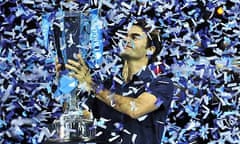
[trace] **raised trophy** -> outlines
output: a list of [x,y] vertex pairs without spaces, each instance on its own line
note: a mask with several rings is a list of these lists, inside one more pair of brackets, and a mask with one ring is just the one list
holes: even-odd
[[[68,11],[66,12],[62,12],[56,16],[56,19],[53,25],[54,41],[59,63],[64,64],[66,63],[67,59],[75,59],[75,55],[80,52],[87,65],[91,68],[98,68],[101,62],[102,46],[101,39],[102,41],[101,32],[101,23],[99,22],[97,9],[91,9],[88,13]],[[92,141],[95,137],[96,131],[96,127],[93,117],[87,119],[83,116],[83,112],[81,108],[80,109],[78,103],[79,101],[76,93],[78,90],[77,86],[79,82],[75,79],[68,76],[68,71],[63,68],[61,75],[60,73],[59,82],[59,86],[60,92],[66,99],[64,100],[65,106],[64,113],[60,117],[60,119],[56,120],[51,124],[49,125],[49,129],[52,134],[47,143],[57,143],[73,141],[81,142]]]

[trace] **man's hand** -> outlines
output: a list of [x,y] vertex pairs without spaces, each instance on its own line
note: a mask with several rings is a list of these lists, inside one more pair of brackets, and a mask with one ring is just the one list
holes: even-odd
[[56,77],[58,78],[60,74],[59,75],[61,68],[61,66],[63,65],[59,64],[58,58],[55,59],[55,63]]
[[83,111],[83,118],[86,119],[90,119],[88,120],[93,119],[93,115],[92,112],[91,112],[87,110],[83,110],[82,113]]
[[87,91],[91,90],[92,84],[92,80],[89,69],[88,68],[86,64],[82,58],[80,54],[77,55],[78,61],[71,60],[69,59],[67,64],[64,66],[71,71],[69,74],[71,76],[75,78],[79,81],[80,85],[82,83],[86,83],[87,87]]

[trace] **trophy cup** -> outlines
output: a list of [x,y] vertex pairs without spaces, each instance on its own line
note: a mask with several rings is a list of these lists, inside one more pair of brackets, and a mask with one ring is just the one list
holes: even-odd
[[[101,35],[99,27],[97,21],[97,9],[92,9],[87,16],[87,14],[80,12],[63,12],[57,17],[57,21],[55,25],[53,25],[54,36],[55,46],[58,58],[59,63],[63,65],[67,62],[67,59],[75,59],[75,55],[80,52],[87,65],[91,68],[98,67],[101,60],[102,47],[101,42]],[[83,115],[82,109],[78,107],[77,88],[78,82],[73,78],[69,77],[66,71],[63,66],[63,72],[60,77],[59,81],[60,85],[60,90],[67,98],[66,102],[65,100],[66,106],[64,112],[60,117],[60,119],[53,122],[53,124],[49,125],[49,130],[54,134],[50,137],[49,142],[54,142],[58,143],[62,142],[77,141],[79,142],[84,141],[90,141],[95,138],[96,130],[96,126],[94,123],[94,119],[86,119]],[[90,55],[91,59],[88,58]]]

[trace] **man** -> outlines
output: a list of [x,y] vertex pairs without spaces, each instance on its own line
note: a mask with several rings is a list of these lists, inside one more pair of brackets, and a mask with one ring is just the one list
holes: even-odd
[[160,51],[159,33],[154,31],[148,34],[144,21],[139,21],[141,22],[134,23],[130,28],[126,37],[127,44],[123,51],[119,54],[125,61],[125,67],[124,65],[122,84],[114,83],[110,83],[110,87],[106,86],[96,91],[98,85],[93,82],[87,67],[80,55],[78,55],[79,61],[68,60],[68,64],[66,64],[66,68],[72,71],[70,75],[78,79],[80,83],[86,82],[88,89],[94,91],[96,97],[90,106],[95,117],[100,119],[100,118],[105,120],[105,127],[99,129],[103,134],[97,139],[103,143],[119,143],[128,144],[132,143],[141,144],[159,144],[163,133],[165,120],[166,120],[173,93],[173,84],[164,68],[164,64],[154,63],[156,61],[156,57]]

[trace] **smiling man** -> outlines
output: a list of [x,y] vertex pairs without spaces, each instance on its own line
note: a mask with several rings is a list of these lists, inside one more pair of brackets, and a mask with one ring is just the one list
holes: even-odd
[[114,89],[110,82],[110,87],[105,87],[97,91],[95,90],[97,86],[93,83],[90,75],[87,71],[87,67],[79,54],[79,62],[70,60],[66,67],[67,68],[72,71],[71,76],[75,77],[81,82],[86,81],[91,90],[95,92],[96,97],[90,105],[91,108],[95,117],[101,119],[105,119],[105,127],[97,129],[103,133],[98,139],[103,143],[117,143],[128,144],[132,143],[141,144],[159,144],[163,133],[164,127],[173,93],[173,84],[164,68],[164,65],[157,61],[157,56],[162,48],[159,39],[159,31],[153,31],[147,34],[148,30],[144,21],[138,21],[132,25],[128,31],[126,38],[126,46],[120,55],[125,61],[122,80],[123,84],[114,83]]

